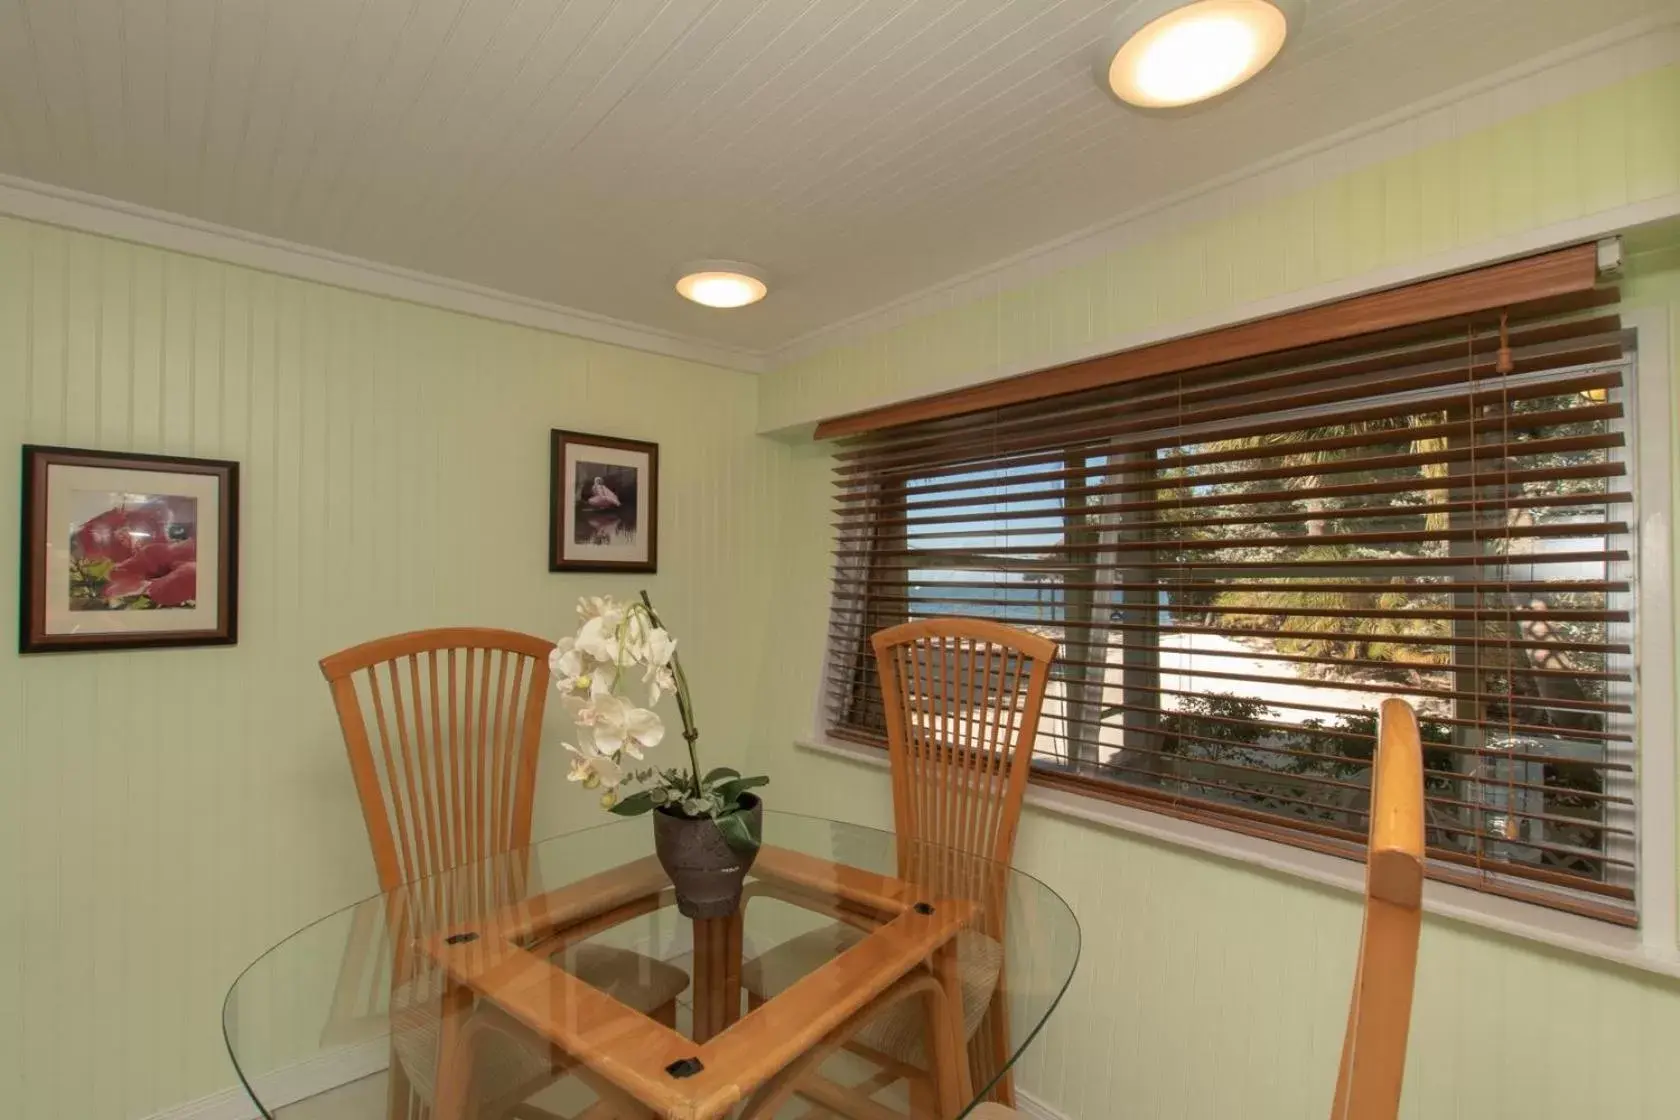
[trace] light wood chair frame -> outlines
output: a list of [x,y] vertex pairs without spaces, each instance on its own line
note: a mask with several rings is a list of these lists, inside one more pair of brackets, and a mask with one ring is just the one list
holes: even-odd
[[[409,951],[413,939],[523,896],[527,886],[537,768],[550,675],[551,640],[505,629],[464,627],[419,630],[373,640],[322,658],[319,665],[330,687],[369,838],[381,891],[388,898],[392,991],[429,966]],[[420,1105],[394,1052],[389,1075],[391,1116],[407,1118]],[[496,1114],[538,1117],[548,1114],[519,1102],[543,1083],[515,1088]],[[371,729],[356,684],[359,674],[366,683],[374,717]],[[675,1021],[674,1001],[651,1012],[658,1021]],[[491,1030],[475,1023],[463,1032],[463,1044]],[[447,674],[447,705],[439,703],[440,669]],[[398,889],[423,879],[425,891]],[[449,790],[439,769],[448,760]],[[549,1080],[565,1073],[558,1065]]]
[[[491,628],[445,628],[410,632],[367,642],[321,659],[320,667],[330,687],[349,757],[382,891],[389,892],[403,884],[530,845],[537,762],[549,681],[548,657],[555,643],[536,636]],[[475,659],[478,685],[477,743],[494,752],[490,770],[497,783],[490,797],[492,819],[480,820],[468,788],[436,810],[449,812],[450,821],[416,819],[411,830],[401,792],[413,807],[424,797],[429,810],[435,793],[427,769],[414,761],[443,746],[441,739],[427,740],[427,725],[438,735],[444,713],[437,701],[439,654],[444,655],[449,681],[448,748],[454,763],[473,745]],[[386,772],[395,783],[399,756],[406,788],[388,802],[380,782],[369,726],[354,684],[358,673],[366,673]],[[526,688],[516,738],[508,686],[515,698]],[[463,669],[465,712],[455,710],[457,664]],[[430,712],[422,703],[422,684],[433,686]],[[493,721],[490,710],[492,660],[496,660]],[[455,844],[438,835],[444,823],[449,828]],[[408,679],[408,704],[403,703],[403,667]],[[389,717],[383,695],[387,687],[391,692]],[[510,657],[515,659],[511,682],[506,674]],[[386,669],[387,684],[379,683],[380,668]],[[525,658],[533,662],[527,682]]]
[[[1421,925],[1425,851],[1423,764],[1420,735],[1415,713],[1406,702],[1394,698],[1382,704],[1377,753],[1373,761],[1373,784],[1363,928],[1347,1026],[1330,1120],[1395,1120],[1399,1111]],[[975,1120],[1007,1120],[1020,1114],[994,1104],[982,1104],[972,1115]]]
[[[888,742],[899,875],[932,888],[982,900],[978,930],[1003,945],[1006,883],[988,881],[1007,872],[1013,853],[1044,699],[1057,646],[1051,639],[993,621],[954,618],[913,621],[878,631],[871,638],[880,680]],[[789,1090],[828,1110],[861,1120],[879,1120],[884,1110],[871,1096],[901,1079],[908,1082],[912,1117],[933,1117],[933,1079],[929,1072],[862,1045],[851,1038],[868,1018],[862,1017],[826,1050],[843,1048],[874,1063],[882,1072],[859,1087],[844,1086],[818,1072],[818,1063],[802,1066],[798,1084]],[[965,1040],[968,1074],[976,1086],[992,1081],[991,1097],[1013,1105],[1013,1081],[1003,1066],[1009,1053],[1006,964],[975,1037]],[[943,714],[960,713],[978,678],[983,701],[1001,701],[1011,715],[1005,728],[1001,708],[994,718],[948,720],[944,737],[929,734],[912,717],[917,708],[932,708]],[[928,695],[914,694],[908,684],[937,656],[937,691]],[[838,919],[857,925],[855,915],[835,914]],[[966,675],[967,694],[958,692]]]
[[1362,935],[1331,1116],[1332,1120],[1394,1120],[1399,1111],[1421,929],[1423,884],[1425,875],[1425,833],[1422,748],[1417,720],[1409,704],[1392,698],[1382,704],[1377,748],[1372,771],[1372,799]]

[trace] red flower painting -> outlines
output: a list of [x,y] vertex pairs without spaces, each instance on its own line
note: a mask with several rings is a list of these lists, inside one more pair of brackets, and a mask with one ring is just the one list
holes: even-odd
[[[197,500],[189,497],[111,494],[98,496],[111,504],[73,526],[70,539],[70,609],[75,610],[134,610],[188,608],[196,605]],[[95,495],[77,495],[85,500]]]

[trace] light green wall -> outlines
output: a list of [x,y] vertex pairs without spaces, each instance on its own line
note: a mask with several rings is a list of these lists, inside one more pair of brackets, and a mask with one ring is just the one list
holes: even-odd
[[[1270,296],[1360,274],[1680,189],[1680,67],[1668,67],[1456,142],[1386,163],[1005,294],[839,348],[763,379],[762,428],[787,429],[847,411],[987,378],[996,368],[1061,352],[1074,341],[1161,329]],[[1085,930],[1084,956],[1069,995],[1021,1066],[1021,1085],[1076,1120],[1126,1116],[1195,1120],[1213,1116],[1292,1120],[1328,1113],[1361,919],[1353,896],[1243,865],[1029,809],[1016,859],[1068,898]],[[1413,1120],[1676,1116],[1680,1103],[1680,984],[1432,917],[1424,931],[1403,1114]],[[765,662],[765,724],[751,763],[774,774],[777,807],[889,825],[888,782],[879,769],[794,748],[793,740],[811,734],[828,610],[830,461],[825,448],[794,437],[778,483],[775,656]],[[1672,338],[1680,339],[1680,263],[1671,228],[1637,240],[1625,288],[1627,306],[1666,308]]]
[[[1335,1074],[1360,920],[1357,899],[1332,889],[1030,809],[1021,831],[1017,863],[1065,896],[1085,930],[1084,955],[1069,996],[1022,1064],[1022,1086],[1077,1120],[1123,1116],[1289,1120],[1325,1114]],[[1584,1115],[1668,1120],[1680,1105],[1680,984],[1445,920],[1430,919],[1423,941],[1403,1115],[1414,1120],[1497,1117],[1572,1120]],[[792,747],[811,732],[828,605],[830,459],[820,446],[795,447],[781,475],[774,657],[766,661],[767,726],[751,764],[775,776],[775,807],[890,827],[889,789],[883,771]],[[1635,260],[1627,303],[1668,308],[1671,338],[1680,336],[1680,263],[1672,252]]]
[[761,430],[777,432],[895,400],[920,396],[1084,353],[1123,348],[1144,337],[1238,313],[1246,306],[1433,257],[1680,191],[1680,65],[1669,65],[1482,130],[1234,211],[1007,290],[818,353],[765,376],[761,402]]
[[[245,465],[242,642],[235,648],[0,658],[0,1045],[0,1102],[29,1118],[137,1118],[229,1085],[216,1019],[222,993],[238,967],[293,927],[372,888],[364,836],[315,659],[377,633],[457,621],[558,633],[581,590],[629,593],[643,581],[545,572],[546,430],[557,425],[660,440],[664,465],[663,572],[647,581],[685,642],[713,758],[765,767],[777,806],[886,824],[886,785],[878,773],[793,750],[791,740],[810,731],[827,604],[829,463],[823,449],[753,437],[856,408],[966,383],[1083,345],[1102,345],[1294,291],[1680,189],[1680,68],[1668,67],[1468,138],[1359,172],[823,355],[762,379],[0,218],[0,452],[0,524],[17,524],[17,444],[33,441],[239,458]],[[1070,898],[1089,932],[1080,980],[1022,1072],[1024,1082],[1076,1117],[1233,1115],[1290,1118],[1321,1113],[1338,1045],[1358,915],[1349,900],[1317,888],[1035,813],[1024,828],[1020,859]],[[1680,999],[1673,987],[1443,922],[1428,927],[1406,1109],[1411,1117],[1669,1115],[1680,1096]],[[537,830],[557,832],[594,810],[567,792],[552,754],[545,762]],[[1680,311],[1680,275],[1669,262],[1635,278],[1635,297]],[[0,548],[0,588],[16,586],[16,549]],[[14,601],[1,594],[0,633],[15,628]]]
[[[0,883],[0,1114],[40,1120],[115,1120],[145,1116],[234,1084],[218,1031],[222,995],[240,967],[297,926],[374,889],[372,861],[317,658],[365,638],[436,624],[485,624],[556,635],[571,628],[576,595],[649,588],[687,649],[708,749],[717,763],[742,760],[751,725],[762,594],[772,556],[758,542],[780,447],[756,437],[752,376],[491,322],[18,221],[0,219],[0,520],[10,541],[0,553]],[[242,636],[233,648],[18,656],[8,647],[16,627],[18,445],[26,441],[233,458],[243,467]],[[661,572],[653,577],[551,575],[546,569],[548,431],[553,426],[659,440],[662,454]],[[598,821],[600,810],[567,787],[556,741],[564,727],[553,707],[538,799],[538,835]]]

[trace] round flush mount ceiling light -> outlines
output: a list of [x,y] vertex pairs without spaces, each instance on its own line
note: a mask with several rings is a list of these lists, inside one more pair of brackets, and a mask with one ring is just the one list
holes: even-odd
[[1301,13],[1301,0],[1138,0],[1118,22],[1110,49],[1099,59],[1099,76],[1118,99],[1141,108],[1177,108],[1213,98],[1255,77],[1276,57]]
[[675,284],[678,294],[696,303],[712,308],[737,308],[757,302],[766,296],[768,289],[762,272],[741,262],[715,260],[696,262],[685,267]]

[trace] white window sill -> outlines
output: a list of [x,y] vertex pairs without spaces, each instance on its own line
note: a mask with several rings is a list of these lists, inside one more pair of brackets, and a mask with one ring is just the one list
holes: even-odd
[[[1363,864],[1145,811],[1034,784],[1027,787],[1026,804],[1035,809],[1289,875],[1358,895],[1364,894]],[[1673,945],[1647,944],[1639,931],[1439,882],[1425,883],[1424,909],[1427,913],[1646,972],[1680,978],[1680,949]],[[795,741],[798,748],[888,770],[888,759],[881,750],[813,736]]]

